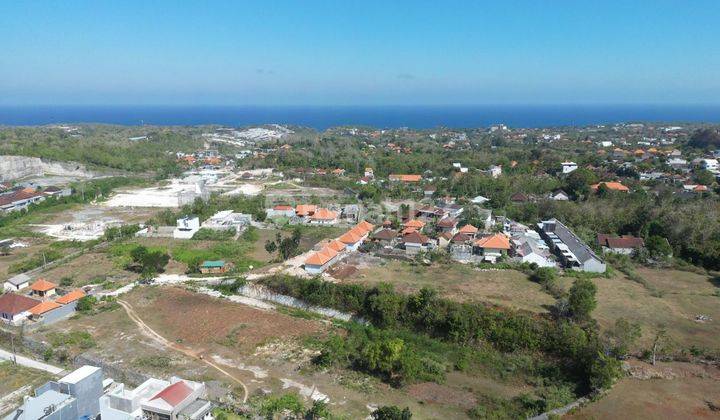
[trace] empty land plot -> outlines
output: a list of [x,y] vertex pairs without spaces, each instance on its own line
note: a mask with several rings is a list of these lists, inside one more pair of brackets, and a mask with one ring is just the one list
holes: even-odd
[[47,381],[53,379],[52,375],[46,372],[28,368],[14,364],[9,361],[0,361],[0,399],[7,394],[25,386],[30,386],[34,391],[34,388],[41,385]]
[[482,301],[517,309],[539,312],[546,312],[546,306],[554,304],[554,299],[543,291],[539,285],[528,280],[526,274],[513,270],[478,270],[462,264],[423,266],[392,260],[384,260],[380,265],[363,268],[342,282],[374,285],[384,281],[394,285],[397,290],[406,293],[414,293],[424,287],[436,289],[442,296],[459,301]]
[[718,411],[713,411],[712,407],[720,406],[720,372],[717,367],[703,366],[696,366],[680,363],[664,364],[660,363],[659,367],[672,372],[677,376],[671,379],[644,379],[624,378],[615,385],[606,396],[577,410],[566,418],[573,419],[608,419],[613,418],[660,419],[718,418]]
[[69,287],[78,287],[90,284],[99,284],[109,280],[113,281],[120,285],[136,280],[138,275],[122,269],[104,252],[88,252],[61,265],[56,266],[42,274],[42,277],[59,284],[62,279],[68,279],[73,280]]
[[[720,348],[717,337],[720,333],[720,298],[714,295],[715,286],[711,282],[710,276],[675,270],[663,270],[639,269],[638,272],[656,292],[619,274],[609,278],[599,278],[591,280],[597,287],[597,306],[592,316],[599,321],[601,328],[611,327],[619,317],[642,324],[643,333],[638,345],[638,349],[647,348],[651,343],[658,329],[664,326],[674,341],[683,348],[694,346],[716,350]],[[571,286],[573,279],[563,278],[559,280],[567,290]],[[700,322],[696,321],[696,315],[708,315],[712,321]]]
[[317,333],[321,330],[320,322],[301,319],[271,311],[266,311],[174,287],[150,288],[145,288],[132,293],[126,300],[133,303],[135,309],[150,326],[166,335],[167,339],[195,346],[207,346],[211,343],[221,342],[234,338],[241,347],[247,350],[253,349],[258,345],[274,338],[281,338],[301,337]]
[[[84,348],[72,345],[65,348],[70,359],[82,353],[91,357],[99,359],[124,370],[162,377],[175,375],[191,379],[195,378],[204,380],[222,378],[201,362],[166,348],[142,334],[135,323],[129,318],[124,310],[118,305],[115,309],[91,315],[78,315],[31,332],[33,336],[48,343],[57,341],[56,337],[71,337],[81,332],[90,334],[92,345],[85,345]],[[127,378],[114,378],[121,381]]]
[[257,236],[257,240],[254,241],[250,250],[247,255],[252,259],[266,263],[277,257],[277,254],[271,254],[266,251],[265,247],[266,241],[275,241],[276,234],[280,230],[274,229],[255,229]]

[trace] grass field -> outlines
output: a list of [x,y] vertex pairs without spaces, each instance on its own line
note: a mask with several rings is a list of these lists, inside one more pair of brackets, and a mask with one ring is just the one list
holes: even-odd
[[514,308],[536,312],[546,312],[546,306],[554,304],[554,299],[544,292],[539,285],[528,280],[526,274],[513,270],[480,271],[463,264],[423,266],[392,260],[383,260],[378,264],[363,268],[343,282],[374,285],[380,282],[392,283],[398,291],[409,293],[415,292],[424,287],[435,288],[443,296],[459,301],[482,301]]
[[[598,278],[593,280],[598,289],[597,295],[598,305],[593,315],[604,329],[610,326],[620,317],[640,323],[644,332],[637,348],[648,348],[659,328],[664,326],[678,347],[687,348],[692,346],[720,350],[720,298],[714,294],[718,288],[713,284],[711,276],[676,270],[659,270],[642,268],[637,271],[656,292],[652,291],[620,274],[610,278]],[[708,322],[697,322],[694,318],[698,315],[707,315],[713,319]],[[559,282],[569,289],[573,279],[563,278]]]
[[671,379],[644,379],[626,378],[617,383],[608,394],[598,401],[593,402],[563,418],[582,420],[593,419],[628,418],[637,419],[681,419],[718,418],[720,413],[710,408],[720,406],[720,370],[716,367],[691,365],[682,363],[660,363],[657,368],[676,376]]
[[16,365],[8,361],[0,361],[0,398],[26,385],[29,385],[34,388],[54,378],[49,373]]

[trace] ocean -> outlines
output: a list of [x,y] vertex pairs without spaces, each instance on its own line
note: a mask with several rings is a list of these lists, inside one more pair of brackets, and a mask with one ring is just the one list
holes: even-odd
[[487,105],[465,106],[124,106],[84,106],[0,106],[0,125],[18,125],[27,126],[66,123],[99,123],[125,125],[193,125],[214,124],[230,126],[243,126],[275,123],[310,127],[320,130],[341,125],[370,126],[380,128],[394,128],[405,127],[419,129],[440,127],[459,128],[485,127],[501,123],[513,128],[532,127],[576,126],[637,122],[661,122],[666,123],[699,122],[720,123],[720,105]]

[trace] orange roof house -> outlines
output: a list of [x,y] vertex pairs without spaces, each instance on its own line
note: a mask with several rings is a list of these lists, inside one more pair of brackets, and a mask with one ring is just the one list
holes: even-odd
[[323,249],[313,254],[305,260],[305,265],[318,266],[323,266],[329,262],[338,255],[338,252],[334,250],[329,247],[324,247]]
[[608,189],[610,190],[624,192],[629,192],[629,187],[625,186],[619,182],[599,182],[601,183],[591,185],[590,187],[593,191],[597,192],[600,186],[603,185]]
[[357,224],[355,228],[359,228],[366,232],[371,232],[375,227],[374,225],[364,220],[363,220]]
[[491,236],[485,237],[475,241],[475,246],[485,249],[489,249],[508,250],[511,248],[509,239],[506,235],[498,233]]
[[478,232],[478,228],[477,228],[470,224],[465,225],[459,229],[459,233],[469,234],[470,235],[474,235]]
[[412,219],[407,221],[402,225],[406,228],[412,228],[417,230],[421,230],[425,225],[425,223],[419,220],[415,219]]
[[337,219],[339,213],[323,208],[319,208],[310,216],[311,220],[322,221],[329,221]]
[[301,217],[313,215],[317,209],[316,205],[307,204],[309,205],[302,204],[296,206],[296,214]]
[[58,286],[57,285],[44,279],[39,279],[39,280],[32,284],[30,289],[34,292],[47,292],[56,288]]
[[61,305],[53,301],[44,301],[33,307],[29,311],[33,316],[37,316],[41,315],[50,311],[61,307]]
[[80,289],[76,289],[61,297],[54,301],[60,304],[65,305],[78,300],[86,296],[86,294]]
[[346,249],[346,245],[341,242],[337,240],[333,240],[326,246],[329,248],[339,253]]
[[338,240],[343,243],[347,245],[353,245],[357,243],[363,239],[364,234],[356,230],[352,229],[339,237]]
[[389,176],[389,180],[392,181],[396,181],[408,183],[417,183],[421,181],[422,180],[422,176],[421,175],[411,174],[390,174]]

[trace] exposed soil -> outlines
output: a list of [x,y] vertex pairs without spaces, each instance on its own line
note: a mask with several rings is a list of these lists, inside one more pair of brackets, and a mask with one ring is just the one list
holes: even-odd
[[163,287],[154,299],[136,301],[134,305],[139,314],[148,322],[159,325],[167,338],[193,345],[205,346],[209,343],[226,340],[237,340],[241,347],[253,348],[269,339],[280,336],[287,337],[299,337],[319,332],[319,326],[316,322],[295,318],[275,312],[262,310],[203,295],[196,294],[182,289],[171,287]]
[[420,401],[431,403],[448,404],[458,406],[467,409],[471,409],[476,405],[477,401],[474,395],[469,392],[431,382],[425,382],[412,385],[407,388],[408,394]]

